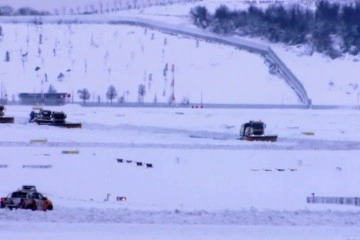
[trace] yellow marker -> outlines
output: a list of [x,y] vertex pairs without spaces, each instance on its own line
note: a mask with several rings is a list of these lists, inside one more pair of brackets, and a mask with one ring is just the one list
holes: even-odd
[[63,149],[62,154],[79,154],[79,150],[64,150]]
[[311,136],[315,134],[314,132],[310,132],[306,131],[308,132],[302,132],[302,134]]

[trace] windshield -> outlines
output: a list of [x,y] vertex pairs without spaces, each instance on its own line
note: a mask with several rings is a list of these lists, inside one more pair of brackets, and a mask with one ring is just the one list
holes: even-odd
[[13,192],[11,196],[11,197],[16,198],[25,198],[27,194],[24,192]]
[[264,124],[262,123],[252,123],[252,125],[253,129],[260,130],[264,128]]

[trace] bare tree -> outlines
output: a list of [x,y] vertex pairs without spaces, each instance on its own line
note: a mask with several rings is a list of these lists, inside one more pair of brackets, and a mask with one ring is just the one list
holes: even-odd
[[79,96],[79,97],[81,100],[82,98],[84,105],[86,101],[90,99],[91,94],[89,93],[88,89],[84,88],[85,89],[78,90],[77,92]]
[[110,99],[111,105],[112,103],[112,102],[117,96],[118,95],[116,89],[113,85],[110,85],[106,93],[106,96],[109,101]]
[[143,99],[146,93],[146,89],[144,84],[140,84],[138,87],[138,102],[141,103],[143,102]]

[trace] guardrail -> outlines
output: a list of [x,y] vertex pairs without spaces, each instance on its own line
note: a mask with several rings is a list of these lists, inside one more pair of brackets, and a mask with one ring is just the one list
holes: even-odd
[[281,75],[286,81],[289,86],[295,91],[302,103],[306,105],[311,106],[311,100],[308,96],[306,91],[302,84],[292,72],[285,64],[269,46],[268,49],[267,53],[270,61],[276,64]]
[[274,51],[268,46],[247,40],[236,37],[221,36],[201,29],[186,27],[182,25],[167,24],[162,22],[130,16],[106,15],[71,15],[69,16],[40,16],[42,17],[25,16],[0,17],[0,22],[15,23],[29,22],[38,23],[61,24],[70,23],[82,23],[115,24],[123,24],[139,26],[154,29],[168,34],[177,35],[175,34],[189,36],[195,38],[236,47],[260,54],[275,65],[280,75],[295,92],[301,103],[307,107],[311,107],[311,100],[308,96],[306,91],[302,84]]
[[203,31],[199,29],[181,28],[183,29],[174,28],[174,26],[168,25],[161,23],[160,24],[152,21],[145,21],[145,22],[141,19],[129,19],[125,20],[119,20],[109,23],[114,23],[139,25],[143,27],[151,28],[155,28],[164,32],[172,34],[178,34],[190,36],[196,38],[223,44],[233,46],[263,55],[268,60],[277,67],[279,75],[283,77],[286,82],[295,92],[301,102],[305,105],[309,107],[311,106],[311,100],[308,96],[306,91],[302,84],[292,72],[285,64],[275,52],[270,47],[257,43],[249,41],[244,39],[232,37],[226,37]]
[[[132,102],[118,103],[110,103],[100,102],[102,103],[90,102],[85,103],[77,102],[73,104],[78,104],[84,107],[119,107],[144,108],[183,108],[206,109],[210,108],[227,109],[309,109],[309,105],[299,104],[242,104],[220,103],[197,103],[185,104],[153,103],[149,102],[143,103]],[[311,109],[322,110],[336,110],[334,109],[343,110],[360,110],[360,105],[311,105]]]

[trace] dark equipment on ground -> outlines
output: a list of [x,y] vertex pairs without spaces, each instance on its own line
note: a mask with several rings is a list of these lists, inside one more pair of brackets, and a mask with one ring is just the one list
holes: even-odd
[[66,119],[67,115],[63,112],[46,110],[39,108],[40,109],[35,109],[30,113],[30,117],[29,122],[34,122],[40,125],[46,125],[62,127],[71,128],[81,128],[83,124],[79,123],[72,123],[66,122]]
[[14,123],[14,117],[9,117],[5,116],[5,110],[6,110],[5,106],[1,105],[0,106],[0,123]]
[[67,99],[70,95],[67,93],[62,92],[60,93],[21,93],[18,95],[21,103],[23,105],[35,105],[39,104],[46,105],[51,105],[56,106],[63,105],[65,104]]
[[264,122],[260,121],[249,121],[249,122],[242,124],[240,130],[240,140],[255,141],[265,141],[276,142],[277,140],[277,135],[265,135],[265,131],[266,125]]

